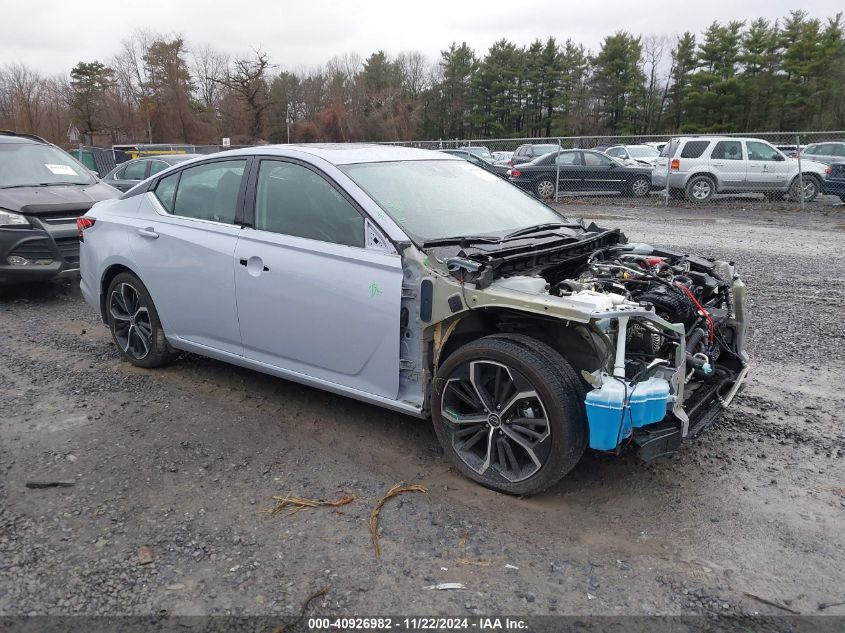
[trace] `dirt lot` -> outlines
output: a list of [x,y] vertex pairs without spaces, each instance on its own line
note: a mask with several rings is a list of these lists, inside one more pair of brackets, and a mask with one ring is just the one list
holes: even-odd
[[[753,374],[733,409],[674,459],[649,464],[589,453],[564,481],[542,496],[523,500],[496,494],[463,480],[443,457],[428,423],[190,354],[162,371],[137,370],[119,360],[106,329],[70,282],[4,292],[0,306],[0,614],[297,614],[305,598],[326,585],[329,592],[311,603],[310,614],[737,614],[845,614],[845,435],[841,413],[845,405],[845,206],[818,206],[805,213],[739,202],[704,210],[606,201],[560,205],[564,213],[622,227],[633,240],[736,260],[751,290]],[[345,492],[358,498],[345,507],[307,510],[291,516],[265,514],[275,494],[334,499]],[[388,502],[381,514],[381,560],[375,558],[367,523],[373,503],[396,482],[425,484],[429,494],[407,494]],[[75,480],[73,487],[32,490],[27,480]],[[464,590],[423,590],[439,582],[464,582]]]

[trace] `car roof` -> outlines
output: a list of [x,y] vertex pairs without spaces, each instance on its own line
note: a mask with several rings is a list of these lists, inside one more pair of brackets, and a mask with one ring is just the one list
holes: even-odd
[[771,144],[770,142],[764,139],[753,137],[726,136],[722,135],[714,135],[712,136],[679,137],[677,140],[682,141],[721,141],[725,140],[740,141],[754,141],[765,142]]
[[160,160],[169,164],[174,164],[204,156],[203,154],[173,154],[169,155],[152,155],[141,157],[139,158],[153,159]]
[[0,130],[0,143],[29,144],[49,144],[48,142],[40,137],[34,135],[22,133],[17,133],[13,131],[5,130]]
[[[400,161],[429,160],[463,160],[455,156],[440,151],[388,145],[357,143],[305,143],[307,144],[267,145],[227,151],[226,155],[266,155],[291,156],[299,153],[303,153],[320,158],[334,165],[340,165]],[[224,153],[214,154],[215,158]]]

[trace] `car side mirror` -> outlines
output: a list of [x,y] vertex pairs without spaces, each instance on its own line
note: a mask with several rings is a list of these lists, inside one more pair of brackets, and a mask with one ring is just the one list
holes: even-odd
[[780,162],[786,161],[784,156],[780,154],[776,154],[775,157],[775,161]]
[[612,162],[609,167],[610,169],[614,169],[617,168],[617,164]]

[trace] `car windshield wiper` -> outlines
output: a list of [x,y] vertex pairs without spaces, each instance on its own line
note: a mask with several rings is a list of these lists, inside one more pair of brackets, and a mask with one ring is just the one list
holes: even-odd
[[458,236],[454,237],[440,238],[424,241],[422,245],[424,247],[452,245],[457,245],[477,243],[497,243],[501,241],[501,239],[497,237],[487,236]]
[[508,239],[533,233],[539,231],[556,228],[562,228],[578,226],[578,225],[553,222],[555,223],[545,223],[523,228],[505,235],[503,239]]
[[40,187],[62,186],[69,185],[74,185],[78,186],[92,184],[90,183],[64,182],[46,182],[42,183],[34,183],[24,184],[8,185],[0,187],[2,189]]

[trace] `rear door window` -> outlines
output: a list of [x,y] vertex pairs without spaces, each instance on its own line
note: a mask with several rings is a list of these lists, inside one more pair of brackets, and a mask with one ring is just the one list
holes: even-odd
[[588,166],[603,167],[607,167],[613,164],[610,158],[594,152],[583,152],[584,165]]
[[240,190],[246,163],[246,160],[230,160],[208,163],[185,169],[161,179],[158,183],[154,192],[161,204],[171,213],[183,217],[234,224]]
[[715,145],[710,158],[725,160],[743,160],[742,146],[740,141],[720,141]]
[[700,158],[710,143],[710,141],[702,140],[694,140],[692,141],[688,141],[684,146],[681,152],[681,158]]
[[580,164],[580,152],[571,151],[573,152],[563,152],[558,155],[557,160],[557,164],[562,166],[575,165]]

